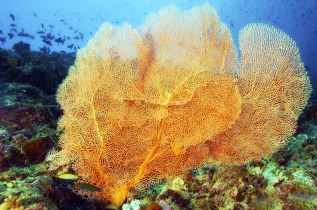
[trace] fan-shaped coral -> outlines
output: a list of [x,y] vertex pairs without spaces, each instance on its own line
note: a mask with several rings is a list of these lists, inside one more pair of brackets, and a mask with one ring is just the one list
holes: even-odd
[[144,189],[164,178],[183,173],[190,168],[196,168],[208,163],[215,164],[230,162],[241,162],[271,154],[284,144],[294,131],[297,118],[307,101],[311,88],[294,42],[284,33],[268,25],[255,24],[245,27],[240,34],[241,61],[238,65],[237,52],[227,26],[220,21],[214,9],[207,4],[184,12],[175,7],[168,7],[150,15],[144,25],[138,30],[125,23],[122,27],[115,27],[105,23],[84,49],[78,52],[75,64],[70,68],[68,76],[59,88],[57,98],[65,113],[59,124],[60,129],[64,129],[65,133],[60,141],[61,151],[52,151],[47,159],[51,161],[50,169],[55,169],[61,165],[71,164],[82,180],[101,188],[102,192],[95,193],[94,198],[101,200],[108,200],[117,205],[122,205],[130,188],[139,190]]

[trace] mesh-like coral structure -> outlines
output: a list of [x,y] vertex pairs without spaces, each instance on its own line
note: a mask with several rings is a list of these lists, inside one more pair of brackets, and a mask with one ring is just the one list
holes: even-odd
[[229,30],[225,24],[221,22],[211,5],[203,5],[184,12],[175,7],[167,7],[156,13],[151,14],[143,26],[136,30],[127,24],[117,28],[105,22],[85,48],[78,52],[75,64],[70,68],[68,76],[58,89],[57,98],[64,112],[58,127],[66,131],[60,141],[61,151],[51,151],[48,158],[52,170],[69,163],[83,181],[102,188],[102,192],[93,192],[79,191],[80,194],[91,196],[102,201],[110,201],[120,207],[130,190],[141,191],[164,178],[183,174],[190,168],[197,168],[206,164],[239,163],[269,155],[285,144],[288,138],[294,133],[298,116],[306,104],[311,92],[311,87],[294,41],[285,34],[271,26],[260,24],[251,24],[242,29],[239,37],[241,53],[240,61]]

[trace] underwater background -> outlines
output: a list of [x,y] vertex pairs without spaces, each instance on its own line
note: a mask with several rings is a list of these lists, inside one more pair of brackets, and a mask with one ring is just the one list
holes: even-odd
[[272,25],[289,35],[296,43],[303,62],[310,78],[313,92],[308,104],[299,119],[296,132],[287,145],[272,156],[243,165],[211,166],[196,170],[190,170],[184,177],[177,177],[173,180],[156,185],[141,195],[129,197],[122,209],[297,209],[317,209],[317,100],[316,96],[317,80],[317,0],[225,0],[204,1],[196,0],[162,1],[141,1],[63,0],[46,1],[40,0],[0,0],[0,209],[110,209],[115,207],[105,205],[91,199],[84,199],[73,192],[75,182],[58,177],[56,172],[49,171],[45,158],[50,150],[57,147],[58,141],[63,132],[57,129],[58,119],[64,114],[55,98],[57,88],[67,76],[69,67],[74,64],[77,51],[85,46],[105,21],[117,27],[127,22],[134,27],[140,26],[145,20],[148,14],[159,11],[164,6],[177,5],[183,12],[196,6],[208,3],[215,8],[219,17],[228,27],[234,40],[234,44],[238,46],[239,30],[249,23],[263,23]]
[[[38,51],[44,47],[50,48],[50,52],[57,51],[76,52],[76,49],[84,47],[103,22],[108,22],[114,25],[119,26],[126,22],[136,27],[142,24],[149,13],[157,11],[165,6],[172,5],[178,6],[183,10],[188,10],[194,6],[209,3],[215,8],[222,21],[228,25],[237,47],[239,30],[244,26],[250,23],[264,23],[272,25],[278,28],[286,33],[295,40],[300,51],[302,60],[307,68],[313,84],[317,84],[316,68],[317,64],[316,58],[317,40],[317,20],[316,13],[317,2],[313,0],[253,0],[238,1],[230,0],[222,0],[206,1],[202,0],[156,1],[109,1],[93,0],[88,2],[71,0],[65,1],[60,0],[50,1],[33,0],[29,1],[18,0],[8,1],[1,0],[0,15],[0,38],[5,38],[5,41],[0,41],[0,47],[7,49],[12,48],[13,44],[20,41],[24,41],[30,44],[31,50]],[[46,44],[43,40],[50,41],[52,45]],[[14,21],[10,15],[11,14],[15,16]],[[61,38],[61,43],[57,40]],[[13,35],[11,39],[9,34]]]

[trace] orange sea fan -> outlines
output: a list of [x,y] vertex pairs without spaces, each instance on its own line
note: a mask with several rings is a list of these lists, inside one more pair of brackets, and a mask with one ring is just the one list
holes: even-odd
[[66,131],[60,141],[61,151],[51,151],[48,157],[51,171],[69,163],[83,181],[100,187],[103,192],[93,193],[80,191],[79,194],[91,196],[102,201],[108,201],[121,206],[131,188],[141,191],[162,179],[183,174],[190,168],[197,168],[206,164],[241,163],[271,154],[283,145],[294,132],[296,120],[307,102],[311,91],[310,83],[302,64],[295,43],[287,35],[273,27],[261,24],[250,24],[240,32],[241,61],[238,63],[237,51],[233,43],[229,29],[219,19],[214,8],[207,4],[182,13],[177,7],[168,7],[150,15],[144,25],[137,30],[126,24],[117,28],[105,22],[85,48],[78,52],[76,62],[69,70],[69,74],[58,90],[57,98],[64,112],[58,127]]

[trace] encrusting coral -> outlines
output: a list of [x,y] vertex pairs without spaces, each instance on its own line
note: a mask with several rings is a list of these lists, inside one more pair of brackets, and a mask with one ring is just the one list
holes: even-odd
[[156,13],[151,14],[144,25],[137,30],[126,24],[117,28],[105,22],[85,48],[78,52],[75,64],[70,68],[68,76],[59,88],[57,98],[64,112],[58,127],[66,131],[60,141],[61,151],[51,151],[48,157],[51,171],[69,163],[83,181],[99,187],[103,192],[93,192],[79,191],[81,195],[87,195],[101,201],[109,201],[118,206],[122,205],[129,192],[137,193],[160,181],[161,179],[183,174],[190,168],[198,168],[206,164],[239,163],[269,155],[285,144],[288,138],[294,133],[298,116],[306,104],[311,92],[311,87],[294,41],[285,34],[271,26],[260,24],[251,24],[242,29],[239,37],[241,53],[240,61],[229,30],[219,19],[214,8],[207,4],[182,13],[177,7],[167,7]]

